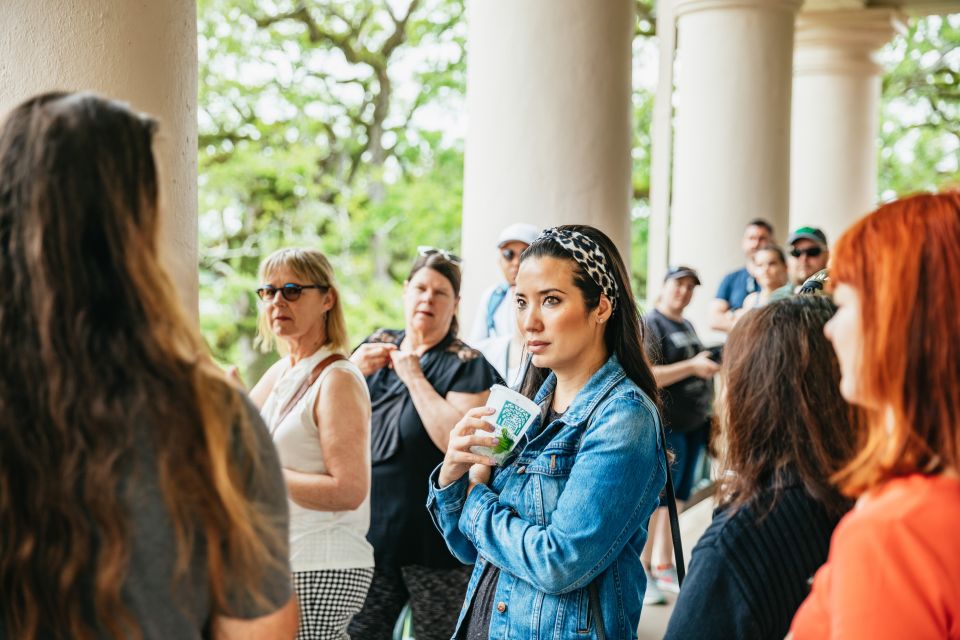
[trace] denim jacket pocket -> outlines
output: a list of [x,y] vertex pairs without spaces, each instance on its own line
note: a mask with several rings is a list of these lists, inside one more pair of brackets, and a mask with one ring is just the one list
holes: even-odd
[[593,614],[590,605],[588,588],[581,588],[574,594],[576,606],[576,633],[582,635],[591,635],[593,630]]
[[551,446],[543,452],[526,467],[525,472],[527,476],[525,495],[525,504],[527,513],[534,516],[537,524],[543,526],[549,525],[554,511],[566,485],[577,453],[566,447]]

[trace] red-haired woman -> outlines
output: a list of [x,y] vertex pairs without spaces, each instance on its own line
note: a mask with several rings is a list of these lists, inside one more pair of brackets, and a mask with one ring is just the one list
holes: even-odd
[[836,477],[845,492],[859,497],[857,507],[840,522],[833,536],[828,562],[816,575],[812,591],[792,622],[793,638],[893,639],[960,638],[960,551],[955,540],[960,524],[960,267],[960,193],[915,196],[887,204],[854,225],[838,240],[831,277],[839,310],[824,331],[835,347],[841,367],[841,394],[867,410],[867,428],[857,455]]

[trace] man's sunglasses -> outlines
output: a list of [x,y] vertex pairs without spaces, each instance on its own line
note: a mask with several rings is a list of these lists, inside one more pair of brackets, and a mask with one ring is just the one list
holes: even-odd
[[419,255],[422,256],[439,255],[450,262],[458,265],[462,263],[462,258],[457,255],[445,250],[427,246],[419,246],[417,249]]
[[511,248],[507,248],[500,251],[501,255],[507,262],[513,261],[515,257],[519,256],[521,252],[515,250]]
[[278,291],[286,301],[291,302],[298,300],[301,296],[304,289],[318,289],[322,291],[328,290],[329,286],[319,285],[301,285],[288,283],[279,288],[271,285],[266,285],[256,289],[256,293],[261,300],[268,301],[273,301]]
[[796,249],[791,250],[790,255],[794,257],[794,258],[798,258],[804,255],[812,258],[820,256],[823,252],[823,249],[820,247],[811,247],[804,249]]

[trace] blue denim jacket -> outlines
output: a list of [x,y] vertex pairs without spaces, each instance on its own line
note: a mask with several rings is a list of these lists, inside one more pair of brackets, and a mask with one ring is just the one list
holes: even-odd
[[[457,625],[458,632],[487,561],[501,568],[489,638],[517,640],[553,640],[596,637],[587,586],[596,583],[606,636],[610,640],[635,639],[646,579],[639,557],[647,536],[647,524],[666,481],[665,461],[659,438],[660,421],[655,405],[627,376],[613,355],[580,391],[564,415],[544,427],[537,420],[517,446],[520,453],[493,473],[489,485],[479,485],[466,497],[467,476],[442,489],[436,488],[437,468],[431,476],[427,507],[453,554],[464,563],[476,563]],[[557,380],[551,373],[534,400],[540,404],[552,395]]]

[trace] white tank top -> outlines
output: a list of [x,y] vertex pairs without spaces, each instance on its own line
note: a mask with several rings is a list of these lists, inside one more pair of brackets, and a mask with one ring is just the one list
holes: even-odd
[[[270,430],[283,467],[300,472],[322,474],[327,472],[323,456],[322,444],[313,411],[323,379],[331,370],[340,369],[353,373],[366,391],[366,381],[357,367],[347,360],[340,360],[328,365],[309,389],[277,425],[280,411],[300,388],[317,364],[334,352],[326,348],[322,348],[310,356],[302,359],[292,368],[288,365],[262,407],[261,414]],[[299,572],[332,569],[365,568],[374,567],[373,548],[366,539],[370,516],[369,493],[357,510],[336,512],[320,511],[305,508],[288,499],[290,512],[290,550],[292,571]]]

